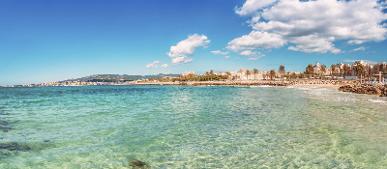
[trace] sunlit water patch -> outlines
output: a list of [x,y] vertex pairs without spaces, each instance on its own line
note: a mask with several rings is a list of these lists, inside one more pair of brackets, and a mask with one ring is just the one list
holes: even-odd
[[7,88],[0,90],[0,168],[131,168],[131,161],[136,159],[145,162],[152,168],[313,168],[382,168],[387,166],[387,107],[382,98],[371,96],[340,93],[332,89],[312,89],[304,90],[292,88],[187,87],[179,86],[98,86],[92,87]]

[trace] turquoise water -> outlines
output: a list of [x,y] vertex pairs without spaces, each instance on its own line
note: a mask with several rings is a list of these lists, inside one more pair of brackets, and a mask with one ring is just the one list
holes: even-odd
[[341,93],[331,89],[289,88],[262,88],[158,86],[96,86],[90,87],[5,88],[0,88],[0,168],[8,169],[19,168],[130,168],[130,161],[136,159],[147,162],[152,168],[378,168],[387,168],[387,100],[380,97]]

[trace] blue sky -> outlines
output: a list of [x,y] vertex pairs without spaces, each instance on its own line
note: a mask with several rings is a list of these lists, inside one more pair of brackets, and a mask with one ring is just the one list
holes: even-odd
[[[41,0],[1,0],[0,5],[0,85],[21,84],[54,81],[100,73],[132,74],[179,73],[187,71],[202,72],[211,69],[220,71],[229,70],[237,70],[241,68],[257,68],[261,70],[277,69],[279,64],[286,64],[287,70],[302,71],[306,64],[318,61],[327,65],[339,62],[360,59],[375,61],[387,61],[387,43],[385,39],[385,24],[383,27],[383,14],[373,13],[378,16],[367,25],[380,22],[379,28],[374,27],[377,34],[368,32],[354,34],[330,32],[325,31],[339,23],[326,22],[333,26],[323,30],[315,29],[306,30],[302,29],[301,35],[304,39],[297,39],[290,35],[296,32],[292,22],[297,20],[297,12],[285,22],[273,9],[281,10],[282,4],[259,4],[253,0],[184,0],[170,0],[166,1],[158,0],[115,0],[111,1],[101,0],[69,0],[63,1]],[[293,26],[290,32],[284,32],[280,29],[272,26],[268,27],[270,21]],[[328,0],[326,5],[336,10],[351,9],[344,4],[339,4],[335,6],[335,2]],[[173,62],[173,58],[185,58],[188,63]],[[323,5],[308,4],[305,8],[318,8]],[[306,42],[314,42],[323,48],[307,45]],[[266,9],[273,8],[272,13],[262,13]],[[191,44],[190,38],[196,40],[197,44]],[[372,13],[366,10],[373,10],[364,8],[364,13]],[[354,27],[350,32],[357,32]],[[355,17],[346,20],[360,19]],[[383,12],[383,4],[379,4]],[[361,23],[367,21],[357,20]]]

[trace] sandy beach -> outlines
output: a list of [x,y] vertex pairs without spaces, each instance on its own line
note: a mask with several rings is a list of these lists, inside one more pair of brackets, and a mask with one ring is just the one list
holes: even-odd
[[200,86],[286,86],[299,87],[306,88],[304,87],[313,88],[333,88],[337,89],[342,86],[344,85],[348,85],[357,83],[357,81],[332,80],[308,79],[303,79],[301,80],[255,80],[233,81],[193,81],[183,82],[179,81],[171,82],[156,82],[142,81],[131,83],[134,85],[177,85]]

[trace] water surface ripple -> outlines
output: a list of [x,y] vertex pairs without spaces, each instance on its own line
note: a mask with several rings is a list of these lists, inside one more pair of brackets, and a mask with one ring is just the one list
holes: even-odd
[[94,86],[90,87],[4,88],[0,88],[0,167],[9,169],[18,168],[130,168],[130,161],[136,159],[147,162],[152,168],[334,168],[385,168],[387,164],[387,100],[382,98],[337,92],[331,89],[261,88],[215,87],[153,86]]

